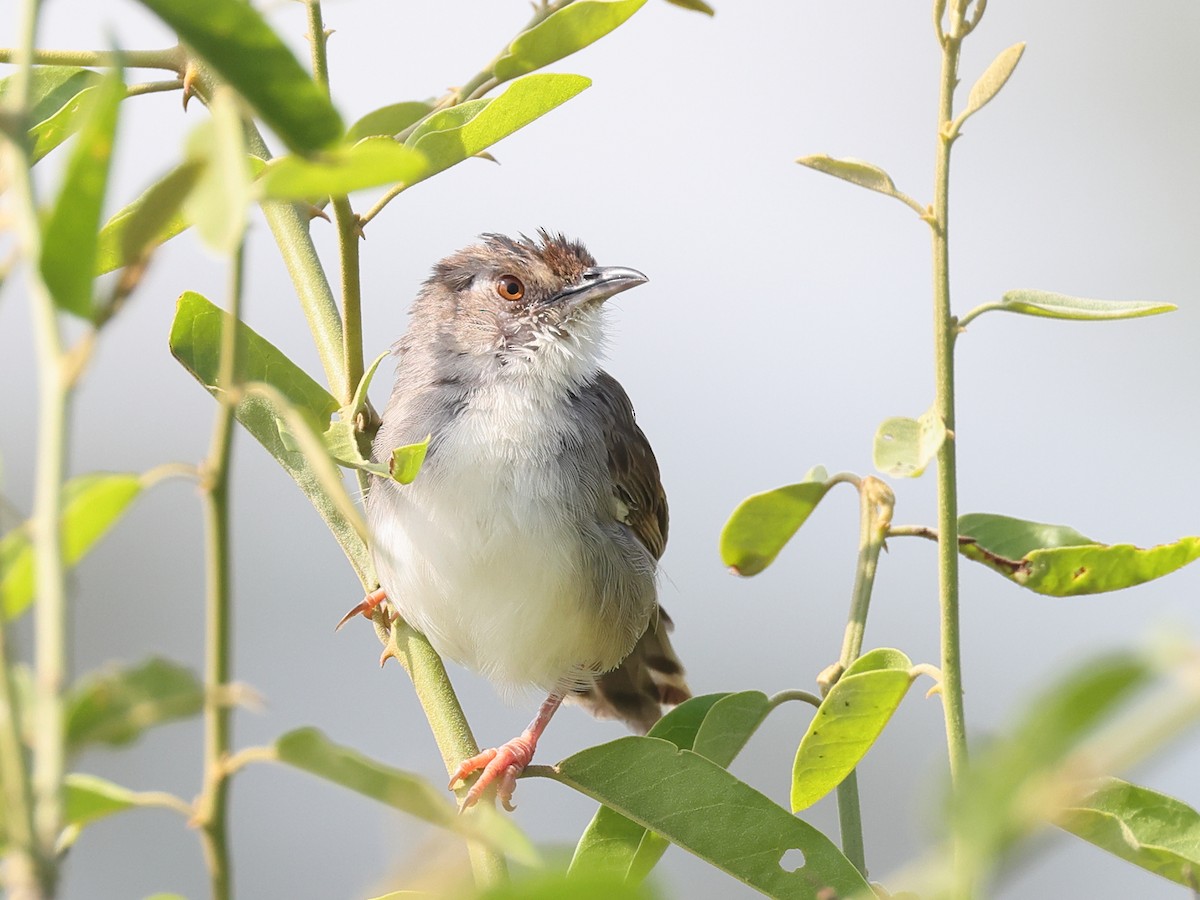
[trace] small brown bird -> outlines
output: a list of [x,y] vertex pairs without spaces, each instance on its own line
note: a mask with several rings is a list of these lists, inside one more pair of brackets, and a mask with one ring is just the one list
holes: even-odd
[[389,459],[392,449],[432,436],[423,469],[410,486],[375,477],[367,502],[380,588],[367,602],[386,596],[408,623],[425,635],[439,653],[487,676],[503,690],[537,687],[549,694],[535,719],[519,737],[462,762],[450,784],[482,770],[462,804],[470,807],[493,782],[504,805],[509,806],[517,777],[531,759],[546,724],[563,701],[579,703],[598,717],[618,718],[642,734],[662,715],[662,708],[691,696],[668,638],[671,622],[657,605],[656,568],[667,538],[668,512],[657,463],[622,385],[600,368],[605,300],[648,280],[638,270],[599,266],[582,244],[542,231],[538,240],[491,235],[438,263],[413,304],[409,329],[394,349],[398,360],[394,385],[374,447],[376,459]]

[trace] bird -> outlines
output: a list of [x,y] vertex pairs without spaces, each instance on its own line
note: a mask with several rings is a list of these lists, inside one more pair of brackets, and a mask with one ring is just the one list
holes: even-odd
[[656,569],[668,538],[668,508],[656,458],[621,384],[601,368],[605,339],[605,300],[649,280],[634,268],[599,266],[582,243],[542,229],[535,238],[491,234],[436,263],[412,305],[408,328],[393,348],[396,378],[371,450],[376,461],[389,460],[393,449],[428,439],[427,457],[410,485],[373,475],[365,505],[379,586],[356,610],[367,614],[384,599],[444,657],[482,674],[509,698],[536,688],[547,697],[522,735],[461,762],[451,778],[450,788],[479,772],[459,808],[471,807],[494,784],[497,797],[510,811],[517,777],[531,761],[542,733],[561,703],[578,704],[598,718],[617,718],[642,735],[671,707],[691,697],[683,667],[668,638],[674,624],[657,603]]

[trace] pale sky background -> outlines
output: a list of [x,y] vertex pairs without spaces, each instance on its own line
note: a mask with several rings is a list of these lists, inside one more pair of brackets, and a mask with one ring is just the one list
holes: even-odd
[[[408,192],[369,226],[363,250],[367,358],[387,348],[405,328],[407,305],[433,262],[483,233],[559,229],[585,240],[601,263],[641,268],[651,283],[614,301],[610,369],[626,386],[660,461],[673,515],[661,597],[677,623],[675,641],[696,692],[804,687],[838,654],[853,574],[857,506],[849,490],[834,492],[770,571],[741,581],[722,570],[715,542],[728,513],[746,494],[798,480],[812,464],[869,473],[872,433],[885,416],[920,414],[933,399],[927,228],[900,204],[794,165],[795,156],[821,152],[873,160],[922,202],[931,194],[938,59],[927,3],[720,2],[713,20],[653,0],[622,29],[553,69],[590,75],[594,87],[493,150],[501,166],[473,160]],[[1001,49],[1023,39],[1029,49],[1003,95],[969,123],[955,149],[952,193],[954,301],[958,313],[1018,286],[1180,304],[1174,315],[1125,323],[1075,324],[999,315],[980,318],[958,345],[961,507],[1071,525],[1096,539],[1148,546],[1200,531],[1195,471],[1198,334],[1200,7],[1189,0],[1076,4],[995,0],[962,58],[964,90]],[[236,744],[244,748],[308,723],[380,760],[442,780],[441,761],[402,669],[377,667],[378,641],[363,622],[334,635],[333,624],[361,596],[354,576],[308,503],[258,444],[240,434],[235,464],[236,677],[263,693],[265,710],[237,714]],[[215,404],[169,356],[166,339],[176,296],[189,288],[224,303],[225,268],[186,234],[165,248],[131,306],[108,328],[75,407],[71,470],[137,470],[205,454]],[[1131,646],[1165,629],[1196,637],[1200,627],[1200,566],[1125,593],[1070,600],[1042,599],[964,562],[963,621],[967,721],[974,742],[1004,727],[1045,679],[1096,651]],[[389,889],[388,876],[421,865],[443,839],[422,824],[296,771],[259,765],[236,777],[231,799],[238,896],[366,898]],[[177,482],[155,489],[76,573],[76,671],[159,653],[200,666],[203,592],[200,507],[191,488]],[[526,2],[395,3],[331,0],[325,5],[334,96],[348,122],[386,103],[427,97],[471,77],[528,17]],[[933,843],[945,754],[940,704],[913,691],[859,771],[872,878],[882,879]],[[69,858],[64,895],[69,900],[122,900],[169,890],[197,899],[208,891],[198,842],[173,813],[134,811],[89,827]],[[898,646],[918,661],[939,661],[933,545],[896,539],[882,562],[865,646]],[[1031,856],[1000,897],[1182,897],[1185,891],[1064,835],[1050,835],[1050,851]],[[34,396],[27,302],[11,285],[0,299],[0,448],[7,494],[27,508],[34,455]],[[183,135],[206,114],[169,93],[126,103],[111,208],[124,204],[178,157]],[[79,766],[132,787],[194,795],[200,780],[199,720],[157,729],[131,749],[89,752]],[[311,372],[320,372],[304,322],[264,224],[254,220],[245,318]],[[162,47],[169,36],[133,2],[47,2],[41,44],[59,47]],[[791,759],[810,714],[795,704],[774,715],[735,764],[734,772],[786,805]],[[521,782],[516,819],[537,841],[573,845],[596,805],[551,782]],[[480,678],[451,669],[477,738],[492,745],[518,733],[538,701],[506,706]],[[735,898],[754,892],[674,848],[656,873],[665,897]],[[1200,742],[1193,733],[1132,778],[1200,806]],[[624,732],[568,708],[552,724],[537,756],[545,764]],[[933,524],[935,483],[896,482],[898,522]],[[302,51],[303,7],[277,1],[270,19]],[[836,838],[836,809],[827,800],[808,819]],[[0,44],[12,44],[17,3],[2,2]],[[332,227],[316,221],[312,229],[332,269]]]

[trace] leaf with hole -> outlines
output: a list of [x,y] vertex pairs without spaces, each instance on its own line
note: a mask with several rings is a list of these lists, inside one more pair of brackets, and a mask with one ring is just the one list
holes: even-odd
[[1112,854],[1181,885],[1195,889],[1200,868],[1200,816],[1194,808],[1170,796],[1112,777],[1097,779],[1089,791],[1075,804],[1061,813],[1054,821],[1059,827]]
[[241,0],[207,0],[203,4],[189,0],[139,0],[166,23],[188,47],[207,62],[218,75],[248,101],[265,123],[295,152],[315,151],[336,142],[343,135],[342,121],[326,95],[255,8]]
[[970,90],[966,106],[957,119],[956,125],[960,126],[972,115],[980,110],[996,96],[1011,76],[1022,56],[1026,45],[1022,42],[1009,47],[1000,53],[993,61]]
[[513,82],[498,97],[467,102],[433,114],[423,121],[406,140],[406,145],[420,151],[428,160],[428,166],[424,173],[412,183],[429,177],[479,153],[580,93],[591,84],[591,80],[579,75],[539,73],[523,77]]
[[300,728],[284,735],[275,742],[276,759],[281,762],[354,791],[386,805],[473,840],[480,841],[527,865],[538,865],[539,857],[533,846],[514,824],[489,804],[479,804],[470,815],[460,815],[444,789],[438,789],[419,776],[381,764],[351,748],[336,744],[315,728]]
[[325,197],[340,196],[362,189],[400,182],[409,183],[419,178],[428,165],[421,153],[399,143],[390,137],[367,137],[355,144],[337,146],[310,158],[293,155],[277,158],[268,163],[258,183],[262,196],[271,199],[315,201]]
[[[118,473],[98,473],[74,477],[64,486],[61,522],[64,562],[69,567],[76,565],[82,558],[116,523],[145,486],[142,478],[136,474]],[[35,587],[35,559],[27,522],[8,532],[0,541],[0,605],[7,620],[13,620],[27,610],[34,597]]]
[[[804,523],[831,487],[825,481],[805,481],[749,496],[733,511],[720,536],[721,561],[736,574],[744,576],[756,575],[768,567]],[[807,477],[817,478],[826,474],[823,468],[815,467]]]
[[987,308],[1033,316],[1076,321],[1099,321],[1134,318],[1162,314],[1178,309],[1174,304],[1154,301],[1112,301],[1081,298],[1042,290],[1017,289],[1005,293],[1000,304]]
[[960,536],[971,539],[960,543],[960,552],[969,559],[979,562],[1021,586],[1041,594],[1053,596],[1075,596],[1114,591],[1147,582],[1171,573],[1200,558],[1200,536],[1188,536],[1171,543],[1142,549],[1130,544],[1105,545],[1086,537],[1071,527],[1050,525],[998,515],[975,513],[959,517]]
[[518,35],[496,61],[492,72],[501,83],[546,66],[587,46],[620,26],[644,5],[647,0],[577,0],[571,4],[563,6],[534,26]]
[[414,125],[434,110],[433,105],[426,102],[408,101],[389,105],[368,113],[351,125],[347,132],[345,140],[350,144],[371,136],[394,136]]
[[76,753],[90,745],[99,744],[114,746],[125,745],[137,739],[150,727],[195,716],[203,710],[205,696],[203,684],[191,670],[177,663],[159,658],[152,658],[134,667],[111,668],[86,675],[71,688],[66,699],[66,744],[68,752]]
[[125,95],[121,69],[115,69],[106,74],[96,88],[80,126],[80,133],[69,157],[58,196],[43,227],[40,267],[42,277],[59,309],[85,319],[93,317],[92,287],[103,203],[107,188],[120,102]]
[[879,736],[902,700],[915,677],[910,659],[898,650],[880,648],[862,655],[848,667],[823,700],[799,745],[794,761],[791,791],[791,805],[794,813],[807,809],[839,785],[856,767]]
[[880,472],[895,477],[919,477],[937,454],[948,435],[942,418],[932,408],[917,419],[898,417],[886,419],[879,427],[875,436],[873,450],[873,463]]
[[711,760],[661,739],[646,737],[627,737],[582,751],[562,761],[546,775],[602,803],[770,897],[814,900],[828,890],[840,897],[871,897],[868,884],[831,841],[810,825],[797,818]]

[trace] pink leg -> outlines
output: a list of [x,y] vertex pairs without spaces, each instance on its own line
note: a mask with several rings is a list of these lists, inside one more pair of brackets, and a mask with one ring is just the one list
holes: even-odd
[[356,615],[360,613],[369,620],[377,607],[388,598],[385,590],[381,587],[366,595],[363,601],[346,613],[336,626],[335,631],[340,629],[347,622]]
[[563,699],[561,695],[552,693],[544,702],[535,718],[520,736],[509,741],[500,747],[488,749],[463,762],[451,777],[450,788],[476,771],[483,770],[462,801],[460,809],[464,810],[474,805],[490,785],[497,782],[497,796],[505,808],[511,812],[514,808],[511,801],[518,776],[532,760],[538,741]]

